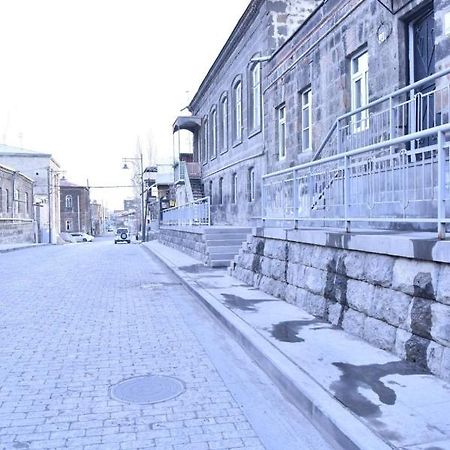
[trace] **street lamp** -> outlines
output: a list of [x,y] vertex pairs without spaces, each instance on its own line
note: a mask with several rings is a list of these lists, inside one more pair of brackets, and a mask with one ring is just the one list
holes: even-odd
[[123,162],[123,169],[125,170],[130,169],[126,162],[130,162],[134,163],[139,162],[139,172],[141,183],[141,224],[142,240],[145,241],[146,237],[145,211],[144,200],[145,202],[144,195],[144,175],[143,160],[143,156],[140,152],[140,156],[136,158],[122,158]]

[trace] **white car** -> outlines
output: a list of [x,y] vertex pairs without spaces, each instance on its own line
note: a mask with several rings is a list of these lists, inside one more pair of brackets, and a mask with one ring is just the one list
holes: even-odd
[[70,234],[73,238],[75,242],[91,242],[95,239],[94,238],[93,236],[83,232],[80,232],[76,233],[70,233]]

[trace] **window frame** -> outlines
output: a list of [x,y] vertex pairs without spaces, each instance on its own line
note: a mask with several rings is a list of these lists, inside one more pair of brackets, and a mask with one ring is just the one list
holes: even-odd
[[[262,125],[262,65],[260,61],[254,62],[249,66],[248,75],[248,92],[249,106],[248,110],[249,134],[251,136],[262,130]],[[258,56],[257,54],[252,57]]]
[[232,89],[233,109],[232,113],[233,123],[233,147],[241,143],[243,138],[243,88],[242,77],[238,76],[234,81],[232,85]]
[[[305,152],[312,151],[313,148],[312,141],[312,91],[311,86],[309,86],[300,93],[300,103],[301,125],[301,152]],[[308,121],[308,127],[305,127],[305,112],[307,113]],[[305,146],[305,134],[308,138],[308,147]],[[305,103],[305,95],[307,100]]]
[[255,173],[255,169],[256,168],[252,167],[248,169],[248,201],[250,202],[254,202],[256,198],[256,184]]
[[238,192],[238,177],[237,172],[233,172],[232,177],[232,197],[231,195],[232,204],[237,204]]
[[65,197],[65,209],[68,210],[72,211],[73,209],[73,196],[71,194],[67,194]]
[[210,143],[209,141],[210,149],[209,156],[211,161],[217,157],[217,149],[218,145],[217,138],[217,110],[215,105],[211,108],[210,115],[210,124],[209,128],[210,136]]
[[12,212],[11,211],[11,206],[9,190],[7,187],[5,190],[5,211],[8,213]]
[[208,163],[209,143],[209,135],[208,120],[208,116],[204,116],[203,120],[202,129],[202,162],[204,166]]
[[[369,88],[368,84],[369,72],[369,55],[367,47],[358,52],[350,58],[350,75],[351,97],[351,112],[361,107],[366,106],[369,102]],[[351,127],[353,132],[356,133],[369,129],[369,117],[368,110],[366,109],[355,115],[357,116],[351,115]],[[361,104],[357,107],[357,93],[356,86],[358,82],[360,82],[361,90],[359,94]],[[365,64],[360,68],[360,61],[362,57],[365,57]],[[354,72],[355,64],[358,60],[358,70]]]
[[[286,118],[286,105],[283,101],[276,109],[277,129],[277,142],[278,158],[280,161],[286,159],[287,151],[287,147]],[[283,112],[283,115],[280,114]]]
[[218,183],[218,203],[219,205],[223,205],[223,177],[220,177]]
[[223,93],[219,101],[219,122],[220,120],[219,130],[220,152],[223,153],[227,152],[229,148],[229,101],[227,93]]

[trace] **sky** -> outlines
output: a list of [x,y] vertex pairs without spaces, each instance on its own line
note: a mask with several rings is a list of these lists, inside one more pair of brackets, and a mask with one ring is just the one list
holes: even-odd
[[[0,0],[0,143],[51,153],[61,166],[64,176],[71,181],[96,186],[130,184],[131,171],[122,170],[122,157],[136,158],[138,138],[145,156],[151,146],[162,163],[171,162],[172,152],[171,125],[182,108],[188,104],[248,4],[250,0],[171,0]],[[93,189],[91,196],[111,209],[121,209],[123,198],[131,196],[132,189]]]

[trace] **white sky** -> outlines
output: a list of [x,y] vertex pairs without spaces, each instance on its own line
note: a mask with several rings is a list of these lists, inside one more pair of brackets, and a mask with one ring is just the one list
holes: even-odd
[[[169,162],[172,154],[171,126],[180,109],[187,105],[248,4],[248,0],[68,0],[0,0],[0,141],[7,144],[52,153],[64,170],[67,179],[84,184],[88,178],[91,185],[129,184],[129,173],[121,169],[122,157],[135,157],[138,135],[145,150],[150,135],[162,162]],[[95,190],[91,195],[111,208],[121,208],[123,200],[132,190]]]

